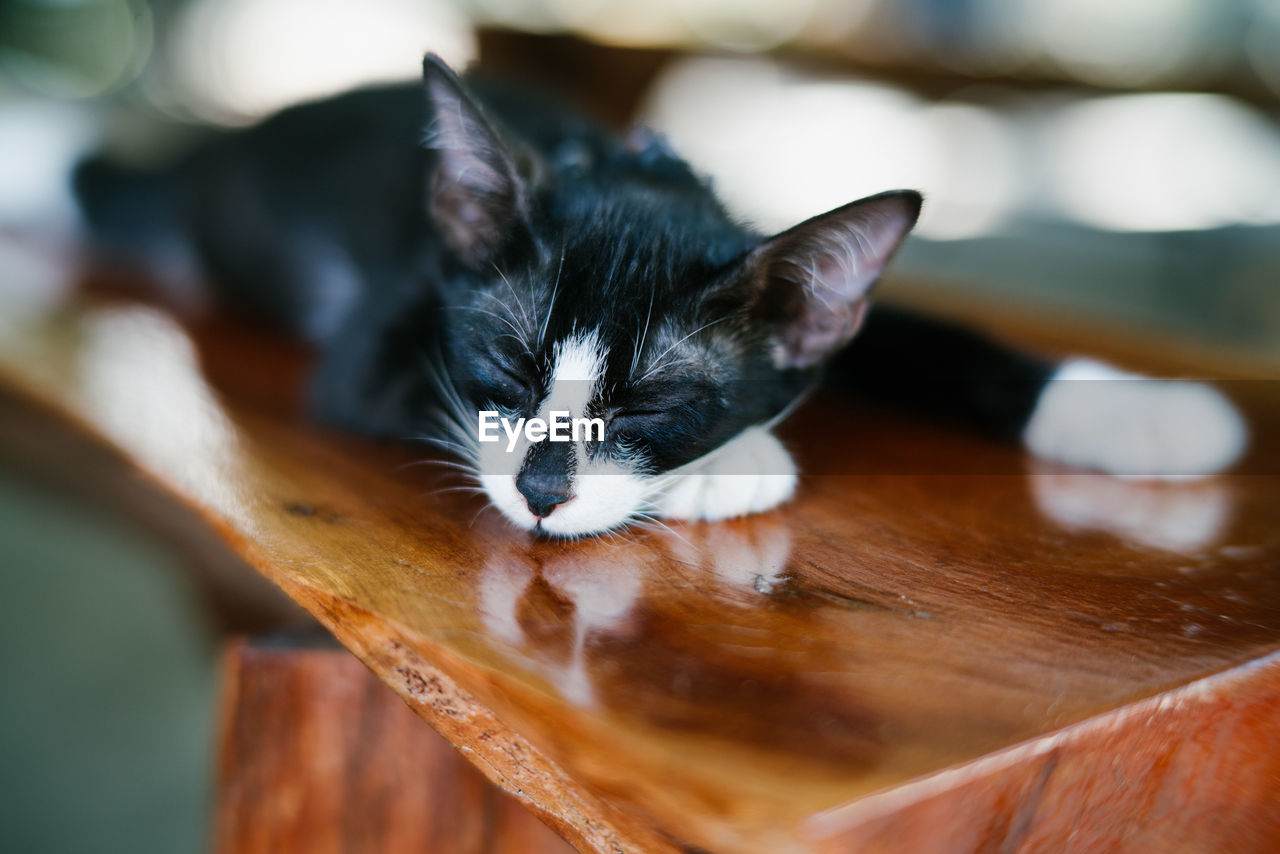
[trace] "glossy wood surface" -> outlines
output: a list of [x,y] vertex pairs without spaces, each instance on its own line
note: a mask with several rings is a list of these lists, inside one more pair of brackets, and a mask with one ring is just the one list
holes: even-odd
[[369,854],[572,854],[572,848],[511,798],[488,781],[449,744],[425,726],[400,699],[343,649],[301,648],[274,642],[260,645],[234,644],[225,655],[215,851],[219,854],[321,854],[347,852]]
[[[1039,466],[1015,449],[844,403],[816,402],[798,414],[783,432],[809,471],[844,472],[806,477],[796,502],[776,512],[736,522],[643,529],[572,543],[540,541],[511,529],[477,499],[450,490],[457,480],[419,447],[366,443],[309,425],[298,407],[308,354],[244,327],[213,319],[182,325],[162,309],[118,299],[41,298],[19,288],[0,309],[0,379],[9,390],[111,447],[176,500],[196,509],[246,560],[309,610],[481,770],[585,851],[834,851],[931,804],[974,839],[997,839],[1003,821],[1032,795],[1085,805],[1080,763],[1043,764],[1045,745],[1086,744],[1088,733],[1134,727],[1136,702],[1264,658],[1280,648],[1280,455],[1274,386],[1261,380],[1230,385],[1254,419],[1255,449],[1239,472],[1198,484],[1151,486]],[[1275,667],[1255,665],[1198,697],[1244,696],[1259,724],[1224,729],[1224,754],[1275,749],[1251,739],[1276,730]],[[1239,790],[1250,834],[1274,841],[1275,765]],[[1197,738],[1195,704],[1186,709],[1169,738]],[[979,787],[958,801],[936,798],[961,784]],[[1234,770],[1220,764],[1205,771],[1230,784]]]

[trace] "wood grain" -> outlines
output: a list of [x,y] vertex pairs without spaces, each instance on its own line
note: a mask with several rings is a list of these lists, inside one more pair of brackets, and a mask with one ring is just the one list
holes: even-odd
[[922,781],[814,818],[812,829],[822,851],[947,853],[956,851],[1115,852],[1272,852],[1280,839],[1280,753],[1273,747],[1280,743],[1280,657],[1273,655],[1258,663],[1151,698]]
[[[886,847],[908,824],[957,850],[984,850],[997,837],[1022,850],[1043,850],[1070,825],[1101,839],[1159,838],[1161,822],[1206,793],[1177,774],[1240,793],[1232,828],[1250,839],[1277,841],[1275,768],[1256,764],[1274,752],[1276,670],[1258,663],[1280,649],[1280,481],[1276,396],[1267,382],[1232,385],[1251,413],[1257,442],[1239,472],[1191,486],[1142,485],[1033,465],[1016,449],[837,402],[817,402],[789,423],[785,438],[812,472],[794,503],[774,513],[735,522],[641,529],[571,544],[536,540],[511,529],[478,501],[445,489],[455,482],[418,447],[361,442],[310,425],[297,406],[308,354],[246,328],[211,318],[184,324],[146,303],[69,297],[42,301],[16,297],[0,309],[0,383],[118,453],[176,501],[194,509],[244,558],[306,608],[479,768],[584,851],[832,851],[865,839]],[[1120,772],[1146,795],[1108,795],[1104,755],[1121,750]],[[1183,850],[1214,850],[1230,829],[1199,823]],[[1140,702],[1156,704],[1141,726]]]
[[215,850],[221,854],[324,854],[331,852],[453,854],[569,854],[573,849],[510,797],[491,784],[447,742],[434,733],[358,661],[340,649],[235,643],[226,653]]

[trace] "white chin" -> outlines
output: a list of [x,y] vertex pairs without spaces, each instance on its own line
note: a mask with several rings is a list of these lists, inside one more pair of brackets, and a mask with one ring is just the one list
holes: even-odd
[[530,512],[511,475],[495,474],[482,475],[481,483],[492,504],[510,521],[520,528],[551,536],[564,537],[586,536],[610,531],[629,522],[646,506],[649,495],[650,481],[637,475],[621,473],[585,474],[576,478],[574,483],[575,497],[541,520]]
[[617,528],[646,513],[662,518],[686,521],[726,519],[766,511],[790,499],[797,484],[796,468],[788,452],[765,427],[752,427],[707,455],[661,477],[648,477],[636,474],[620,463],[604,463],[574,478],[574,498],[540,520],[530,512],[511,474],[483,474],[480,480],[493,505],[517,527],[551,536],[574,537],[603,533]]

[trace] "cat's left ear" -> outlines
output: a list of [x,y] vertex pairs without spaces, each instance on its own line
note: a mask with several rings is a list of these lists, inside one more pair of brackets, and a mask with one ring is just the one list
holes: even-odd
[[436,163],[427,188],[428,210],[446,243],[464,261],[478,268],[496,255],[528,213],[528,189],[515,146],[507,144],[456,75],[439,57],[428,53],[423,64],[423,78],[429,105],[429,122],[423,142],[436,153]]
[[894,191],[862,199],[810,219],[766,241],[748,259],[752,281],[751,311],[755,320],[771,329],[774,363],[780,369],[815,368],[848,343],[860,326],[869,303],[869,292],[918,218],[923,198],[915,191]]

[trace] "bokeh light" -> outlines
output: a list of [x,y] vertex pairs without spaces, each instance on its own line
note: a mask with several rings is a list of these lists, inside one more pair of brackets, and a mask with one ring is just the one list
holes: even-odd
[[0,4],[0,70],[33,94],[65,99],[83,99],[101,95],[131,82],[142,70],[152,51],[155,35],[151,7],[143,0],[46,0],[42,2],[12,2]]
[[67,175],[68,165],[91,150],[98,140],[100,129],[96,116],[74,104],[24,99],[20,102],[9,102],[0,113],[0,224],[11,228],[61,230],[78,218]]
[[1280,223],[1280,131],[1273,122],[1238,102],[1211,94],[1165,94],[1118,96],[1085,100],[1062,109],[1051,118],[1045,136],[1051,192],[1068,216],[1095,227],[1118,230],[1166,230],[1203,229],[1235,224]]
[[928,200],[919,227],[922,235],[941,239],[971,236],[994,229],[1017,200],[1016,153],[1012,129],[996,112],[972,104],[950,103],[932,106],[896,87],[866,81],[811,78],[797,75],[767,61],[754,59],[691,59],[674,65],[658,82],[643,118],[670,136],[675,146],[713,180],[732,211],[764,228],[776,230],[859,197],[894,188],[912,188],[924,191]]
[[474,36],[467,20],[447,3],[428,0],[365,0],[359,4],[340,0],[198,0],[185,11],[168,54],[177,88],[169,96],[198,117],[223,122],[244,122],[300,100],[319,97],[359,85],[411,78],[415,73],[424,52],[433,50],[453,64],[463,65],[475,56]]
[[1223,4],[1206,3],[1201,0],[1027,0],[1007,5],[1028,52],[1039,52],[1071,75],[1082,80],[1112,86],[1148,84],[1169,77],[1197,58],[1202,65],[1214,50],[1215,40],[1206,37],[1216,22]]

